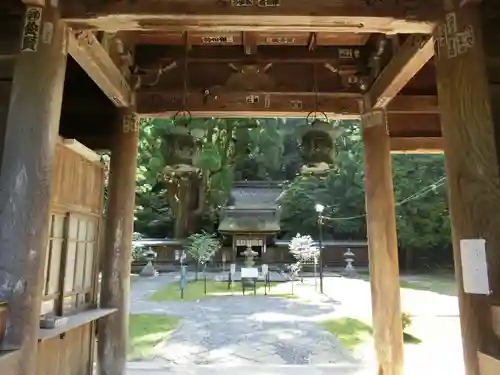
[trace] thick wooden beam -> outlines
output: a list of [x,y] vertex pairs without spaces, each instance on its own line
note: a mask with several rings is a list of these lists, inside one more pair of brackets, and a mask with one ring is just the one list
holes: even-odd
[[433,95],[403,95],[399,94],[389,104],[387,108],[388,112],[393,114],[398,113],[413,113],[418,114],[425,113],[429,114],[432,113],[439,114],[439,110],[437,96]]
[[138,117],[130,109],[125,109],[122,115],[113,138],[111,154],[110,177],[108,196],[108,205],[105,230],[104,253],[102,259],[102,275],[100,301],[103,308],[117,308],[117,312],[104,318],[99,321],[98,338],[98,374],[103,375],[124,375],[126,366],[130,288],[130,277],[132,246],[132,240],[135,200],[135,184],[139,127]]
[[[495,82],[488,65],[488,58],[498,53],[498,37],[500,33],[500,17],[497,4],[485,1],[479,6],[461,6],[460,0],[443,1],[445,15],[435,31],[436,65],[439,103],[441,110],[441,121],[446,157],[446,163],[455,265],[455,272],[457,281],[466,375],[485,375],[477,355],[478,351],[495,358],[500,358],[500,339],[496,336],[491,315],[491,306],[500,305],[500,218],[500,140],[498,133],[500,122],[500,94],[490,87],[490,82]],[[479,289],[468,283],[463,275],[481,266],[473,262],[461,263],[462,253],[471,250],[461,247],[463,239],[477,239],[485,241],[485,253],[488,271],[488,284]]]
[[65,2],[65,17],[69,23],[90,26],[109,31],[126,30],[213,30],[266,31],[276,30],[287,31],[323,31],[381,33],[432,33],[433,23],[440,0],[392,0],[388,1],[342,0],[317,0],[313,2],[305,2],[301,0],[255,0],[251,1],[231,0],[214,1],[210,0],[179,0],[105,1],[82,0],[77,2],[71,1]]
[[[223,64],[236,63],[244,63],[248,64],[263,63],[278,63],[329,64],[355,67],[360,58],[360,54],[367,54],[366,48],[357,46],[324,46],[318,47],[313,51],[309,51],[306,46],[263,46],[257,51],[251,54],[245,54],[244,49],[240,46],[209,45],[205,46],[195,46],[190,49],[188,57],[189,63],[219,63]],[[139,68],[144,70],[157,69],[159,63],[170,63],[173,61],[182,61],[184,57],[184,50],[182,46],[137,46],[136,49],[138,55],[137,62]]]
[[389,62],[376,79],[369,91],[370,101],[374,108],[378,108],[385,107],[434,55],[433,42],[431,37],[424,35],[410,35]]
[[68,52],[111,101],[118,107],[126,107],[130,106],[131,96],[131,90],[127,81],[120,70],[114,63],[110,56],[98,41],[95,36],[91,31],[79,31],[69,33],[68,48]]
[[[183,31],[177,31],[122,31],[115,34],[135,45],[184,45]],[[285,46],[283,45],[305,46],[309,47],[311,40],[311,32],[289,31],[290,32],[277,31],[273,32],[254,32],[255,36],[255,43],[259,46]],[[230,31],[226,30],[221,32],[207,31],[191,31],[188,38],[190,46],[209,45],[217,45],[222,46],[235,45],[240,46],[244,44],[242,32],[238,31]],[[369,34],[324,32],[312,34],[316,35],[315,42],[315,46],[361,46],[365,45],[370,35]]]
[[433,113],[398,113],[400,112],[393,113],[388,110],[388,127],[390,136],[395,138],[416,137],[441,137],[441,122],[439,114]]
[[[316,109],[316,101],[314,93],[294,92],[238,92],[225,90],[223,91],[214,91],[207,97],[200,91],[192,91],[187,94],[186,108],[194,114],[201,116],[223,115],[227,116],[244,115],[284,116],[289,115],[303,116]],[[436,100],[426,98],[422,101],[420,96],[401,97],[390,106],[390,122],[404,126],[405,120],[414,119],[415,126],[425,129],[436,129],[438,136],[440,131],[439,118],[436,108],[433,104]],[[169,116],[182,109],[183,91],[167,91],[145,90],[137,93],[137,110],[141,115],[154,116]],[[329,94],[317,94],[317,109],[332,115],[348,118],[359,117],[362,96],[355,93],[333,93]],[[418,103],[422,103],[422,107],[418,107]]]
[[400,137],[394,138],[390,138],[391,153],[394,154],[400,153],[423,154],[440,154],[444,153],[442,138],[438,137]]
[[478,358],[480,373],[480,375],[496,375],[500,373],[500,360],[480,352],[477,353]]
[[34,374],[35,370],[44,268],[48,233],[51,173],[62,103],[66,63],[64,44],[65,29],[57,11],[50,7],[43,8],[27,8],[27,16],[40,22],[39,33],[31,34],[26,43],[38,40],[38,44],[25,43],[23,47],[32,48],[19,54],[15,69],[7,121],[0,179],[0,300],[9,301],[9,311],[6,335],[2,342],[2,350],[21,349],[21,361],[15,374]]
[[[321,95],[316,99],[314,95],[310,93],[250,92],[234,92],[230,91],[216,92],[206,98],[201,91],[187,93],[186,109],[191,111],[194,116],[212,116],[216,115],[235,116],[252,116],[256,115],[273,116],[285,116],[290,113],[299,116],[305,116],[316,109],[325,112],[330,115],[346,118],[359,118],[359,107],[360,95],[354,94],[344,94]],[[182,109],[182,91],[169,92],[143,91],[137,94],[137,110],[141,115],[158,116],[172,115]]]
[[369,113],[363,115],[363,136],[365,151],[365,187],[370,274],[371,284],[373,327],[374,344],[379,366],[378,374],[389,375],[403,375],[403,334],[401,314],[398,255],[395,211],[390,150],[390,141],[387,129],[385,112],[381,111],[379,115],[373,116]]

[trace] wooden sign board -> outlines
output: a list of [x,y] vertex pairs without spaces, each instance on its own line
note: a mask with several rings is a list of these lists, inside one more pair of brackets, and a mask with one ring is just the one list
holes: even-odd
[[218,44],[233,43],[235,39],[231,36],[205,36],[201,38],[203,44]]
[[241,271],[241,278],[258,278],[258,268],[242,268]]
[[280,5],[280,0],[231,0],[231,6],[236,7],[248,7],[256,5],[256,6],[261,7],[279,7]]
[[40,38],[43,10],[41,7],[27,7],[26,9],[25,18],[22,36],[21,52],[36,52],[38,49],[39,40]]
[[376,109],[365,113],[361,116],[362,120],[362,123],[363,127],[367,128],[377,126],[386,125],[386,121],[385,112],[383,109]]
[[339,60],[340,59],[345,60],[349,60],[358,59],[360,56],[360,50],[356,48],[339,48],[338,53]]
[[231,6],[236,7],[244,7],[253,6],[254,4],[254,0],[231,0]]
[[284,45],[293,44],[296,42],[296,38],[290,37],[267,37],[266,39],[266,43],[270,45]]

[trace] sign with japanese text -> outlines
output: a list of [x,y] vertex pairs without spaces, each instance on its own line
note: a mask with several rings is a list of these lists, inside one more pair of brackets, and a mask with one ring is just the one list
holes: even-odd
[[202,43],[207,44],[215,44],[232,43],[234,40],[232,36],[205,36],[207,37],[202,37]]
[[38,46],[40,37],[43,11],[41,7],[27,7],[25,15],[25,20],[23,29],[22,36],[21,52],[35,52],[38,50]]

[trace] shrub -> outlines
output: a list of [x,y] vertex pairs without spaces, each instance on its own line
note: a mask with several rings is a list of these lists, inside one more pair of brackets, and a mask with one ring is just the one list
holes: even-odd
[[409,312],[403,312],[402,315],[402,324],[403,330],[411,326],[412,322],[412,318]]

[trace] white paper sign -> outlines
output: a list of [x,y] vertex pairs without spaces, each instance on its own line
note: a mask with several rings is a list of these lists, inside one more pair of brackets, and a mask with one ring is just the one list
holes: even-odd
[[244,278],[257,278],[258,276],[258,268],[242,268],[241,271],[241,277]]
[[460,248],[462,269],[462,273],[464,290],[466,293],[473,294],[489,295],[491,293],[489,284],[487,260],[486,255],[486,241],[483,239],[462,239],[460,242]]
[[232,275],[235,274],[236,270],[236,264],[231,264],[230,267],[230,272]]
[[268,266],[267,264],[263,264],[261,267],[262,271],[262,275],[264,276],[268,274]]

